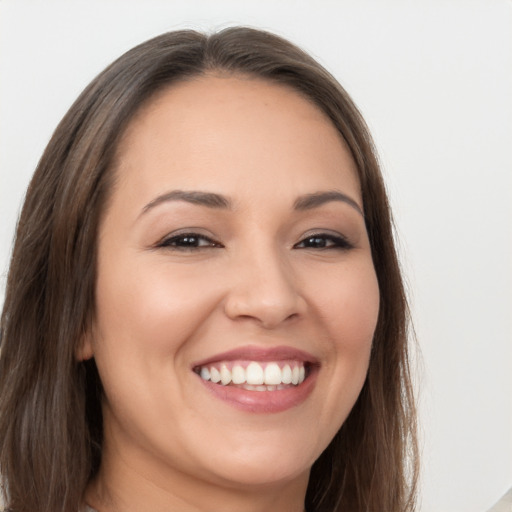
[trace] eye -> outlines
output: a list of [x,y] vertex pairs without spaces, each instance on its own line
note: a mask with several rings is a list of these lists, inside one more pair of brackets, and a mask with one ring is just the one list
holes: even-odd
[[317,233],[319,234],[314,234],[307,237],[295,245],[294,248],[299,249],[320,249],[318,250],[335,249],[347,250],[353,248],[353,246],[344,236],[324,233]]
[[210,238],[197,233],[189,232],[191,233],[182,233],[172,236],[166,238],[157,244],[157,248],[166,248],[178,250],[189,250],[209,248],[217,248],[222,247],[222,245]]

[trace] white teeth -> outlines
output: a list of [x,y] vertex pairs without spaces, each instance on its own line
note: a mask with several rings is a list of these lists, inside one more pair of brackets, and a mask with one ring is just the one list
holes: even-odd
[[298,366],[294,366],[293,370],[292,371],[292,378],[291,383],[295,385],[297,385],[299,382],[299,370]]
[[221,380],[221,384],[223,385],[227,385],[231,382],[232,378],[231,373],[228,368],[224,365],[222,365],[220,372]]
[[233,384],[242,384],[246,382],[246,373],[243,367],[239,365],[235,365],[232,369],[231,376],[232,374],[232,380]]
[[210,378],[213,383],[217,383],[221,381],[221,377],[220,373],[215,367],[211,367],[210,370]]
[[285,384],[290,384],[292,381],[292,371],[289,365],[287,364],[283,367],[282,374],[282,383]]
[[246,390],[255,391],[257,391],[259,386],[254,386],[247,384],[243,384],[241,387]]
[[278,365],[278,364],[273,362],[268,364],[265,368],[264,375],[264,383],[267,385],[276,385],[281,384],[282,380],[282,374],[281,370]]
[[251,362],[247,367],[246,372],[246,380],[247,384],[254,385],[260,385],[264,384],[264,373],[263,369],[260,364],[255,362]]
[[284,389],[288,386],[301,384],[305,380],[306,374],[305,366],[301,363],[286,364],[281,368],[277,362],[260,363],[253,361],[248,364],[246,368],[240,364],[234,364],[230,371],[227,363],[223,363],[219,366],[205,366],[200,368],[198,372],[202,379],[217,384],[219,383],[225,386],[231,385],[237,385],[249,390],[260,391],[271,391]]

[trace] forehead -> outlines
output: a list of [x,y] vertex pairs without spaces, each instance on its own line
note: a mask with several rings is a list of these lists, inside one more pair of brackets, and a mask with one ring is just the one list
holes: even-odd
[[254,181],[254,192],[264,182],[271,183],[273,187],[295,189],[298,194],[309,188],[348,188],[356,197],[360,196],[356,167],[345,142],[331,121],[317,106],[290,87],[259,79],[237,76],[202,76],[173,85],[159,93],[143,107],[129,124],[118,150],[118,178],[120,182],[131,181],[138,192],[156,193],[151,187],[185,188],[196,187],[199,179],[203,187],[227,193],[241,182]]

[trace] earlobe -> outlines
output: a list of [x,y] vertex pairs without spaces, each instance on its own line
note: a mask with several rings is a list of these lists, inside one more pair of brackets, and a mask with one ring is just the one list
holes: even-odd
[[75,357],[78,362],[87,361],[85,360],[91,359],[94,355],[91,330],[87,330],[89,331],[82,335],[80,340],[75,350]]

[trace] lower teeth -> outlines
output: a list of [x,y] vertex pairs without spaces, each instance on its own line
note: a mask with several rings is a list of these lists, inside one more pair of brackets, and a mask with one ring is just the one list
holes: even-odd
[[253,391],[273,391],[286,389],[290,387],[295,387],[291,385],[282,385],[284,384],[276,385],[254,385],[246,384],[236,385],[230,384],[229,386],[243,389]]

